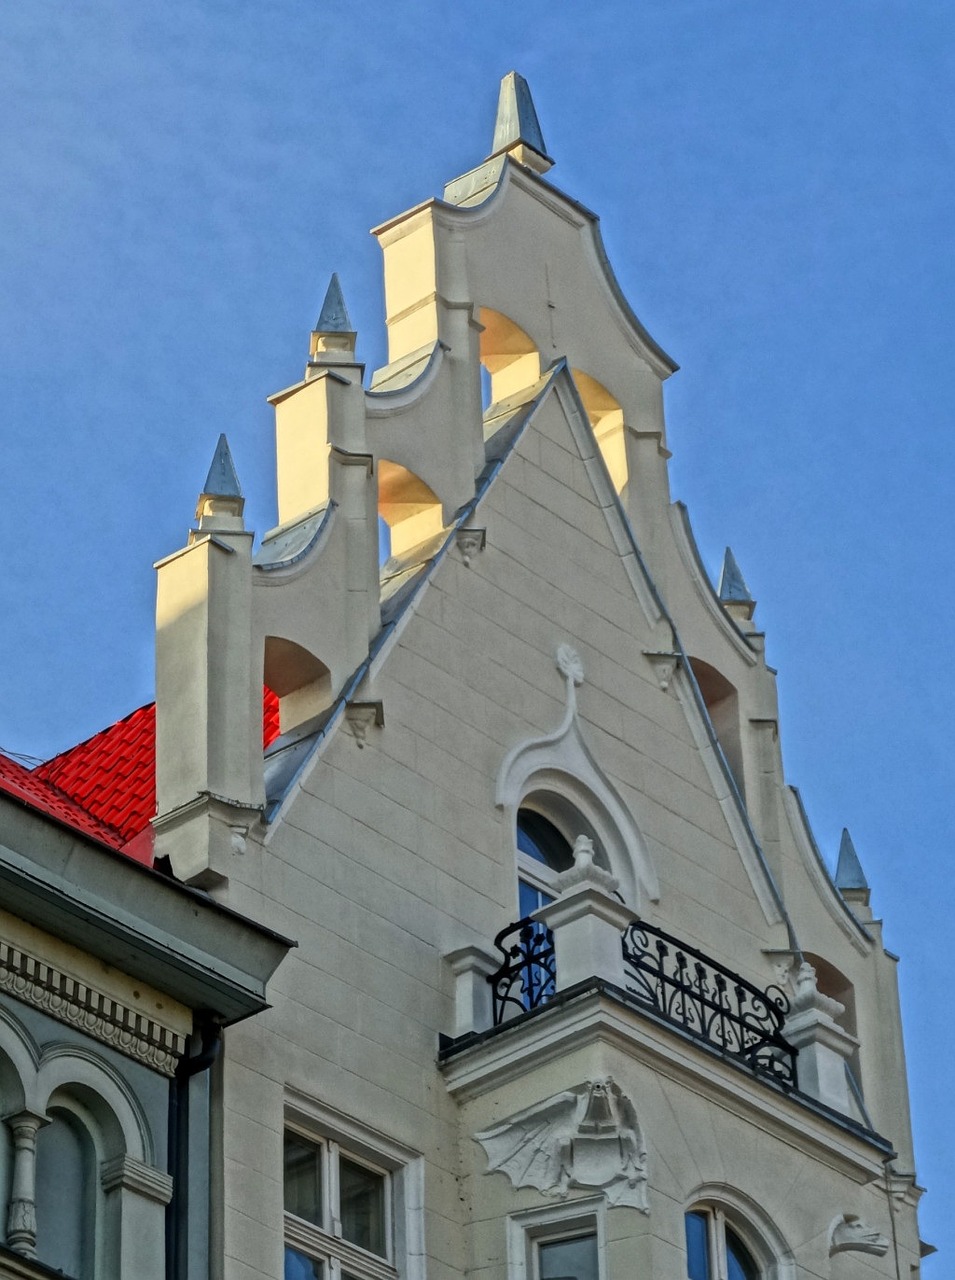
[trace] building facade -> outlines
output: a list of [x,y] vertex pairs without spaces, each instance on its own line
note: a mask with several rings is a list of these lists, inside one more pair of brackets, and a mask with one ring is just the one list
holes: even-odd
[[[749,591],[731,552],[715,589],[702,567],[684,507],[670,502],[662,384],[677,368],[634,315],[613,278],[595,216],[544,178],[551,165],[525,81],[505,77],[490,157],[443,192],[375,230],[384,255],[389,362],[366,381],[338,281],[333,279],[310,343],[304,378],[275,395],[278,523],[255,548],[228,445],[220,438],[186,546],[157,564],[157,692],[139,764],[105,789],[137,800],[109,855],[151,865],[122,869],[223,925],[231,964],[255,952],[259,999],[243,1019],[152,980],[182,1003],[182,1044],[202,1026],[227,1026],[208,1074],[206,1146],[188,1199],[203,1242],[199,1258],[164,1254],[167,1275],[236,1280],[565,1280],[783,1280],[917,1277],[922,1250],[894,961],[884,950],[861,865],[847,834],[832,878],[782,766],[775,681]],[[34,773],[98,822],[103,799],[87,767],[108,758],[116,727]],[[84,1254],[76,1276],[150,1276],[118,1257],[94,1265]],[[142,899],[142,929],[153,929],[158,904]],[[7,1226],[7,1249],[23,1257],[20,1237]]]

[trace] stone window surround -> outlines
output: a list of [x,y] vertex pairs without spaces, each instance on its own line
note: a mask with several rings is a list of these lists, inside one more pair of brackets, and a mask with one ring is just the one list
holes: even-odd
[[327,1231],[289,1213],[284,1214],[284,1243],[326,1264],[328,1280],[340,1280],[342,1270],[361,1280],[395,1280],[400,1273],[402,1280],[425,1280],[423,1216],[424,1196],[422,1159],[417,1152],[297,1091],[286,1090],[285,1130],[372,1168],[386,1175],[386,1235],[389,1257],[381,1258],[341,1238],[340,1224],[330,1223],[334,1230]]
[[[723,1232],[727,1226],[737,1235],[751,1255],[758,1268],[761,1280],[795,1280],[795,1264],[792,1252],[774,1224],[762,1208],[747,1196],[725,1183],[700,1186],[685,1207],[685,1214],[698,1213],[706,1215],[710,1221],[710,1240],[715,1232]],[[719,1265],[711,1268],[711,1280],[726,1280],[721,1265],[725,1265],[724,1255],[718,1250]]]
[[591,1234],[597,1238],[598,1280],[607,1280],[606,1255],[606,1202],[603,1195],[578,1199],[512,1214],[507,1218],[507,1280],[540,1280],[536,1257],[536,1244]]

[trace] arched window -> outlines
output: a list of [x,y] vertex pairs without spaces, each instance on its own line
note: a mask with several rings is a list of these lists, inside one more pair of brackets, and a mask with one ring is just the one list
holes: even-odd
[[685,1215],[685,1225],[688,1280],[758,1280],[764,1274],[751,1250],[718,1207],[706,1207],[692,1210]]

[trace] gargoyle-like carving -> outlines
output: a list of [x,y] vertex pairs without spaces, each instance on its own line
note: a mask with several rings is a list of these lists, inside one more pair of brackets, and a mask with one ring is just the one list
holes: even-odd
[[488,1157],[488,1172],[504,1171],[514,1187],[532,1186],[546,1194],[563,1198],[571,1188],[602,1191],[610,1206],[625,1205],[647,1213],[647,1155],[634,1107],[610,1077],[562,1092],[475,1136]]
[[845,1214],[835,1222],[831,1231],[829,1256],[846,1251],[854,1251],[883,1257],[888,1250],[889,1242],[886,1236],[870,1226],[856,1214]]

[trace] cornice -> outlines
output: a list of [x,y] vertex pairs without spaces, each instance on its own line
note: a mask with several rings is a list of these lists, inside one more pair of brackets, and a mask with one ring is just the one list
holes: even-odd
[[173,1028],[154,1018],[148,1017],[95,987],[77,979],[18,946],[0,940],[0,990],[107,1045],[149,1068],[168,1076],[172,1075],[185,1046],[185,1037]]

